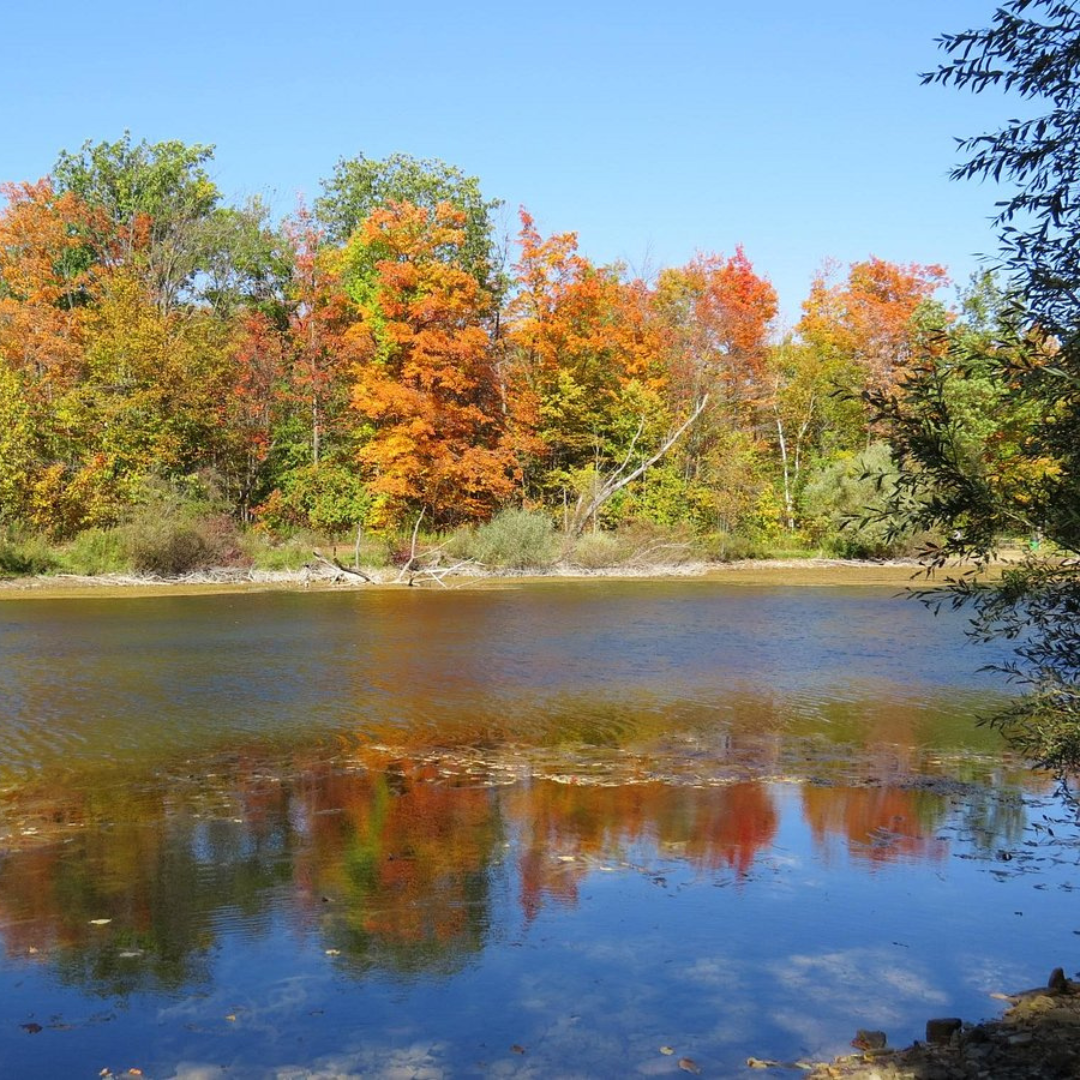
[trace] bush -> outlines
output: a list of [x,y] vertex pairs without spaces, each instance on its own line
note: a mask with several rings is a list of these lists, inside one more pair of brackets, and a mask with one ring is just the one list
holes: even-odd
[[731,562],[765,557],[766,547],[757,540],[741,534],[718,531],[703,537],[701,542],[709,559],[718,562]]
[[173,576],[209,568],[214,564],[209,544],[194,525],[170,519],[149,522],[144,519],[130,525],[128,547],[133,568],[139,572]]
[[888,444],[876,443],[854,457],[827,465],[810,478],[802,496],[809,537],[819,542],[831,553],[843,558],[881,558],[902,553],[910,549],[912,541],[909,537],[896,539],[890,536],[890,524],[884,511],[898,474]]
[[0,539],[0,575],[9,576],[33,576],[47,573],[57,568],[58,562],[54,551],[43,537],[31,534],[26,536],[16,535]]
[[558,557],[558,544],[552,521],[545,515],[521,509],[508,509],[502,511],[491,520],[465,535],[459,534],[447,549],[459,558],[471,557],[488,566],[515,569],[543,568],[552,565]]
[[634,554],[634,549],[624,538],[615,533],[603,532],[590,532],[582,535],[574,541],[566,557],[568,562],[583,569],[601,569],[619,566],[626,563]]
[[122,572],[132,568],[125,530],[115,528],[91,528],[77,535],[60,553],[61,566],[66,572],[90,576]]
[[139,572],[170,576],[225,566],[250,565],[250,560],[246,557],[234,521],[219,511],[205,492],[194,489],[185,492],[178,484],[155,483],[146,488],[145,501],[121,529],[131,568]]

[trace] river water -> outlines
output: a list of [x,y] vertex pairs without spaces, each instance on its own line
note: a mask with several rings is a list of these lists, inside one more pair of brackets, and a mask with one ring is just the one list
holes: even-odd
[[964,641],[962,615],[937,616],[883,588],[742,588],[709,581],[586,581],[447,591],[401,590],[5,601],[0,612],[0,1075],[79,1077],[136,1068],[146,1077],[512,1076],[743,1075],[748,1056],[791,1061],[840,1053],[857,1028],[883,1028],[896,1045],[918,1037],[928,1016],[994,1014],[992,993],[1038,983],[1077,951],[1078,853],[1046,782],[1026,772],[975,719],[1008,700],[1001,680],[976,669],[999,656]]

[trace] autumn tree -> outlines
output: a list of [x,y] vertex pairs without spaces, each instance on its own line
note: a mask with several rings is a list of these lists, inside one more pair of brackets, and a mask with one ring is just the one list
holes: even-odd
[[343,257],[345,288],[361,314],[361,322],[349,335],[359,354],[351,401],[367,432],[358,458],[371,473],[370,489],[375,498],[372,523],[384,526],[401,522],[406,515],[422,511],[436,528],[486,517],[514,490],[517,461],[500,390],[495,351],[487,318],[492,301],[466,260],[465,214],[444,202],[433,210],[402,202],[371,213],[347,247]]
[[405,202],[434,214],[441,203],[448,203],[463,215],[461,229],[464,235],[454,257],[490,291],[493,286],[491,276],[496,267],[494,247],[492,214],[502,204],[497,200],[484,199],[478,180],[456,167],[435,159],[418,159],[404,153],[395,153],[383,160],[371,159],[362,154],[354,158],[339,160],[331,177],[323,182],[323,194],[315,203],[316,216],[331,243],[345,243],[376,210],[387,208],[390,204]]
[[598,267],[578,252],[576,236],[570,233],[543,238],[531,218],[523,209],[519,259],[515,267],[515,294],[507,309],[508,345],[507,382],[516,401],[531,402],[535,413],[536,452],[531,455],[526,479],[529,496],[549,500],[573,498],[576,505],[587,508],[621,467],[633,471],[662,445],[675,417],[663,392],[668,383],[661,327],[652,308],[652,294],[641,280],[625,281],[619,267]]
[[836,382],[857,394],[864,389],[889,390],[901,383],[923,340],[916,314],[947,281],[945,270],[938,265],[896,264],[871,256],[868,260],[850,265],[846,280],[836,280],[836,267],[828,266],[814,278],[797,331],[802,340],[822,354],[832,366]]
[[771,326],[777,311],[777,295],[770,283],[758,275],[741,247],[732,257],[700,254],[684,267],[664,270],[659,274],[652,304],[662,327],[664,362],[669,372],[668,397],[676,413],[708,393],[709,409],[687,435],[671,464],[679,470],[685,504],[701,524],[735,529],[752,515],[768,481],[763,471],[762,411],[770,398],[771,385],[766,371]]

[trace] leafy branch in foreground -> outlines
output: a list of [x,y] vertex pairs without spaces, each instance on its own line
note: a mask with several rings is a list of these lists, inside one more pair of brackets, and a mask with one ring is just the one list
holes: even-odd
[[[960,143],[970,157],[953,171],[956,179],[991,179],[1011,185],[997,218],[1009,288],[989,328],[974,321],[943,331],[946,348],[929,351],[898,393],[875,395],[870,402],[890,434],[901,470],[891,507],[899,517],[937,531],[944,539],[924,557],[929,575],[956,559],[968,569],[945,580],[946,592],[922,590],[922,599],[971,610],[971,635],[978,640],[1003,639],[1013,643],[1013,659],[999,667],[1025,691],[1012,707],[990,720],[1036,763],[1063,775],[1080,770],[1080,165],[1080,14],[1073,3],[1056,0],[1012,0],[996,10],[990,26],[938,39],[950,59],[922,80],[979,92],[994,85],[1012,92],[1044,111]],[[1032,550],[995,580],[986,574],[1000,536],[1028,539]]]

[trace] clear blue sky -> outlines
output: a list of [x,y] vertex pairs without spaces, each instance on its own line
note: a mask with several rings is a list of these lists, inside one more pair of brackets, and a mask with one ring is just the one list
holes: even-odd
[[281,214],[293,209],[298,193],[313,199],[338,158],[402,152],[443,159],[480,178],[485,195],[504,199],[511,213],[524,203],[544,231],[578,231],[582,251],[600,263],[620,259],[636,269],[682,264],[698,250],[731,253],[740,242],[755,266],[777,286],[787,320],[795,320],[813,273],[827,256],[846,263],[873,255],[902,262],[943,262],[960,282],[977,266],[974,253],[997,250],[989,221],[997,194],[992,186],[949,182],[956,137],[986,131],[1023,107],[993,94],[977,97],[919,84],[917,74],[938,62],[937,34],[989,23],[995,0],[817,0],[775,0],[767,4],[712,0],[571,0],[385,3],[331,0],[304,6],[272,0],[15,2],[6,13],[0,81],[0,180],[34,179],[48,172],[60,150],[121,136],[216,144],[215,179],[230,200],[261,192]]

